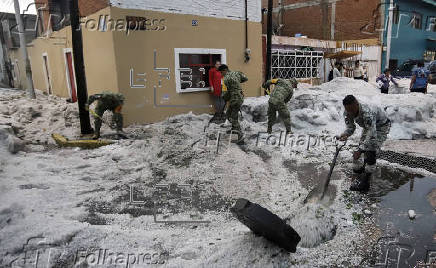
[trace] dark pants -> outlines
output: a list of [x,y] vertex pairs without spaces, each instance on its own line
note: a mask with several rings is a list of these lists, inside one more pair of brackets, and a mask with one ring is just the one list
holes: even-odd
[[427,89],[425,88],[412,88],[411,91],[412,92],[426,93]]
[[222,97],[220,96],[215,96],[214,94],[213,98],[214,98],[215,107],[215,111],[217,114],[221,114],[225,111],[224,110],[226,103]]
[[381,89],[381,93],[384,94],[388,94],[389,88],[382,87]]

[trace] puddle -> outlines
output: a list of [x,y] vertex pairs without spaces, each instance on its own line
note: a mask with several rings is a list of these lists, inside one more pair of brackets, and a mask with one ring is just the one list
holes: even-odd
[[[371,260],[373,267],[414,267],[419,260],[428,263],[431,259],[436,260],[436,210],[430,203],[435,202],[433,192],[436,188],[436,178],[424,177],[414,174],[388,168],[382,167],[380,173],[373,178],[372,185],[372,189],[368,196],[373,202],[377,202],[378,211],[374,215],[375,223],[382,231],[382,237],[375,246],[377,251]],[[408,214],[408,210],[414,210],[416,214],[416,219],[410,220]]]

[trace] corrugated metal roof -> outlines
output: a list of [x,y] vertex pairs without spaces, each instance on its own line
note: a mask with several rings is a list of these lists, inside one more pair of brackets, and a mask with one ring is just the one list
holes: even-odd
[[436,6],[436,0],[422,0],[422,1],[431,5],[432,5]]

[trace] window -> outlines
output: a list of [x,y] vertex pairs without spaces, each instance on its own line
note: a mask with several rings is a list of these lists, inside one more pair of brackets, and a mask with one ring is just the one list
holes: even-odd
[[409,23],[412,27],[412,28],[417,29],[422,29],[422,15],[419,13],[415,12],[412,14],[412,18]]
[[226,49],[215,49],[193,48],[175,48],[175,68],[176,90],[178,93],[202,91],[210,91],[208,75],[209,69],[213,66],[215,61],[219,60],[222,64],[226,63]]
[[428,21],[426,29],[426,31],[429,31],[436,32],[436,17],[428,17]]
[[396,5],[393,11],[393,20],[394,24],[398,24],[399,22],[400,14],[399,5]]

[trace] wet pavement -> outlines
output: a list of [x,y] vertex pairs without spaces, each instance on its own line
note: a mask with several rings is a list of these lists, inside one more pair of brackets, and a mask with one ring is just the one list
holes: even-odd
[[[428,264],[436,260],[436,210],[431,203],[435,203],[436,177],[425,177],[386,167],[382,167],[378,175],[375,176],[372,183],[372,189],[368,196],[371,202],[377,204],[377,210],[374,216],[375,223],[382,233],[381,237],[374,246],[373,255],[369,264],[373,267],[414,267],[419,262]],[[416,214],[416,218],[410,220],[408,210],[413,210]]]

